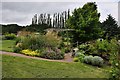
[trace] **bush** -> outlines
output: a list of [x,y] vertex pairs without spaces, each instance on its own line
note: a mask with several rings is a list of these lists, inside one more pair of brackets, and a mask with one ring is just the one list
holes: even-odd
[[79,58],[79,59],[82,63],[84,60],[85,54],[84,56],[84,51],[80,51],[75,53],[75,57]]
[[22,49],[19,47],[14,47],[13,51],[16,53],[19,53]]
[[120,45],[116,39],[112,39],[110,42],[111,52],[110,57],[111,67],[112,67],[110,71],[110,79],[113,80],[120,80]]
[[[21,45],[22,49],[28,49],[35,50],[39,50],[39,49],[48,47],[53,48],[58,47],[58,46],[60,42],[61,41],[52,35],[51,37],[49,33],[49,37],[47,33],[47,35],[33,35],[35,34],[25,37],[23,37],[20,39],[21,44],[22,42],[22,47]],[[20,40],[17,41],[18,43],[19,41]]]
[[64,57],[64,53],[62,52],[58,52],[51,50],[47,50],[47,49],[43,51],[42,52],[40,55],[40,57],[50,59],[56,59],[57,60],[65,58]]
[[91,64],[92,62],[93,56],[89,55],[91,56],[85,56],[84,58],[84,62],[88,64]]
[[95,66],[99,66],[99,67],[103,66],[104,61],[101,57],[97,56],[92,57],[94,56],[85,56],[84,58],[84,62],[88,64],[90,64]]
[[110,50],[111,50],[109,41],[101,39],[102,40],[99,39],[93,43],[89,44],[88,53],[89,54],[95,56],[99,56],[108,61],[109,60]]
[[102,58],[98,56],[94,56],[92,60],[92,65],[99,66],[103,66],[103,62],[104,62]]
[[[30,35],[26,37],[22,37],[19,39],[20,38],[16,39],[16,47],[18,47],[22,49],[23,50],[24,50],[29,49],[27,50],[28,52],[24,52],[26,53],[23,52],[25,51],[21,52],[27,55],[34,56],[35,51],[38,50],[40,54],[38,56],[45,58],[52,59],[63,59],[64,57],[64,53],[59,51],[60,50],[56,47],[59,45],[60,40],[52,34],[52,36],[49,35],[51,34],[43,35],[39,35],[41,34],[37,35],[33,34],[34,35]],[[30,50],[34,51],[33,52],[29,51],[31,52],[28,51]],[[27,53],[31,53],[29,54]],[[35,56],[37,56],[36,54]]]
[[70,48],[66,47],[63,49],[65,49],[65,53],[66,53],[70,52]]
[[84,62],[84,59],[85,55],[84,54],[80,54],[79,59],[81,62]]
[[86,50],[88,46],[87,44],[81,44],[80,46],[79,44],[79,49],[82,50]]
[[96,47],[99,51],[100,52],[105,52],[109,51],[110,47],[109,46],[109,42],[106,40],[99,40],[99,38],[96,42]]
[[12,33],[10,34],[5,34],[3,37],[3,39],[8,40],[12,40],[16,38],[16,35]]
[[[45,41],[43,36],[38,36],[40,37],[36,36],[32,35],[33,36],[30,36],[23,38],[22,43],[23,43],[22,47],[23,49],[27,49],[27,48],[32,50],[36,50],[43,47],[45,45]],[[26,42],[27,42],[27,43],[26,44]]]
[[79,58],[76,57],[72,60],[75,62],[79,62]]
[[18,43],[22,43],[22,38],[25,38],[23,37],[18,37],[15,39],[15,43],[17,46]]
[[79,56],[84,55],[85,51],[81,50],[82,51],[78,51],[75,53],[75,57],[81,57]]

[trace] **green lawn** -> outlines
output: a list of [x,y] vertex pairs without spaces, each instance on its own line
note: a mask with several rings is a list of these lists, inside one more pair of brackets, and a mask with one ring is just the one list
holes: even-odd
[[2,77],[5,78],[104,78],[108,77],[108,72],[104,69],[103,68],[99,68],[88,65],[78,62],[74,63],[55,62],[52,62],[40,60],[33,59],[20,57],[16,57],[7,55],[3,55],[2,58]]
[[13,52],[13,48],[15,44],[15,40],[3,40],[1,41],[0,39],[0,44],[2,44],[2,47],[0,47],[0,50],[4,51]]

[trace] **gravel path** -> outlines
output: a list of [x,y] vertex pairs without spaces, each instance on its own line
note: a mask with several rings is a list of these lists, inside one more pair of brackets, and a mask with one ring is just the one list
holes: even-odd
[[72,59],[70,53],[65,54],[65,58],[62,60],[52,60],[38,57],[34,57],[28,56],[22,54],[10,52],[0,51],[0,54],[11,55],[12,56],[16,56],[28,58],[36,59],[49,61],[62,62],[73,62],[73,57]]

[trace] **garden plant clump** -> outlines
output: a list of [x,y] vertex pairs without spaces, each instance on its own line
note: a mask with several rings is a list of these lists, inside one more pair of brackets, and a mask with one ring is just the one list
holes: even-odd
[[79,62],[79,58],[76,57],[72,60],[75,62]]
[[84,62],[88,64],[90,64],[94,66],[99,66],[99,67],[103,66],[104,61],[101,57],[97,56],[92,57],[94,56],[85,56],[84,58]]
[[76,52],[75,55],[76,58],[77,56],[82,63],[84,60],[84,58],[85,56],[83,51],[79,51],[81,52]]
[[42,50],[40,54],[40,57],[50,59],[56,59],[57,60],[65,58],[64,57],[64,52],[62,52],[62,51],[58,49],[53,49],[47,48],[43,50]]
[[21,53],[21,52],[27,55],[32,56],[37,56],[50,59],[63,59],[64,57],[64,52],[59,49],[58,50],[58,46],[59,46],[61,41],[59,37],[54,33],[48,33],[45,35],[39,35],[41,34],[35,35],[35,34],[24,36],[18,37],[16,40],[16,46],[14,48],[14,52],[18,52]]
[[22,53],[29,56],[39,56],[39,54],[37,50],[35,51],[31,51],[33,50],[25,49],[27,50],[22,50],[21,53]]

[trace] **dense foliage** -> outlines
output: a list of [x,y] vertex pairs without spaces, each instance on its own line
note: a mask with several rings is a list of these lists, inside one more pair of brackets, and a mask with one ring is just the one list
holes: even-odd
[[24,26],[20,26],[16,24],[7,24],[9,25],[4,25],[0,26],[1,28],[2,26],[2,34],[9,33],[13,33],[17,34],[18,31],[23,31],[21,30],[32,32],[36,32],[45,33],[45,31],[44,30],[48,28],[49,28],[51,27],[46,24],[37,24]]
[[[48,33],[45,35],[36,34],[38,35],[34,34],[33,34],[23,37],[25,36],[22,36],[16,39],[16,45],[14,49],[14,52],[21,52],[28,55],[34,56],[38,56],[51,59],[63,59],[64,57],[64,52],[61,52],[57,47],[60,45],[61,39],[54,34],[56,33]],[[40,54],[39,55],[34,54],[36,50],[38,50],[36,51]]]
[[87,41],[96,39],[101,36],[102,32],[100,27],[99,25],[99,21],[100,13],[98,13],[97,9],[97,5],[95,3],[91,2],[86,4],[81,8],[75,9],[72,15],[68,20],[67,23],[68,28],[71,28],[76,30],[72,33],[73,39],[74,42],[78,41],[81,42],[85,42]]
[[23,29],[23,27],[16,24],[7,24],[9,25],[4,25],[0,26],[1,28],[2,26],[1,30],[2,28],[2,34],[9,33],[13,33],[17,34],[17,32]]
[[111,15],[108,15],[107,19],[101,23],[101,27],[104,31],[104,33],[103,37],[109,39],[114,38],[112,37],[116,37],[120,39],[120,27],[118,27],[118,24],[116,20],[115,21],[115,17],[114,19]]
[[45,31],[44,30],[48,28],[49,28],[51,27],[46,24],[33,24],[35,25],[31,24],[33,25],[29,25],[24,28],[24,30],[32,32],[36,32],[45,33]]
[[110,42],[111,44],[110,45],[111,49],[110,60],[112,69],[110,71],[110,80],[119,80],[120,78],[120,44],[118,44],[118,42],[114,39],[113,38]]
[[111,51],[110,46],[110,44],[108,40],[101,39],[97,39],[97,40],[86,43],[84,43],[80,45],[79,46],[79,50],[80,50],[86,54],[87,55],[99,56],[108,61],[110,58],[109,59],[110,55],[110,49]]
[[64,57],[64,52],[59,50],[60,49],[52,49],[54,50],[47,48],[41,51],[40,52],[40,57],[50,59],[57,59],[57,60],[65,58]]

